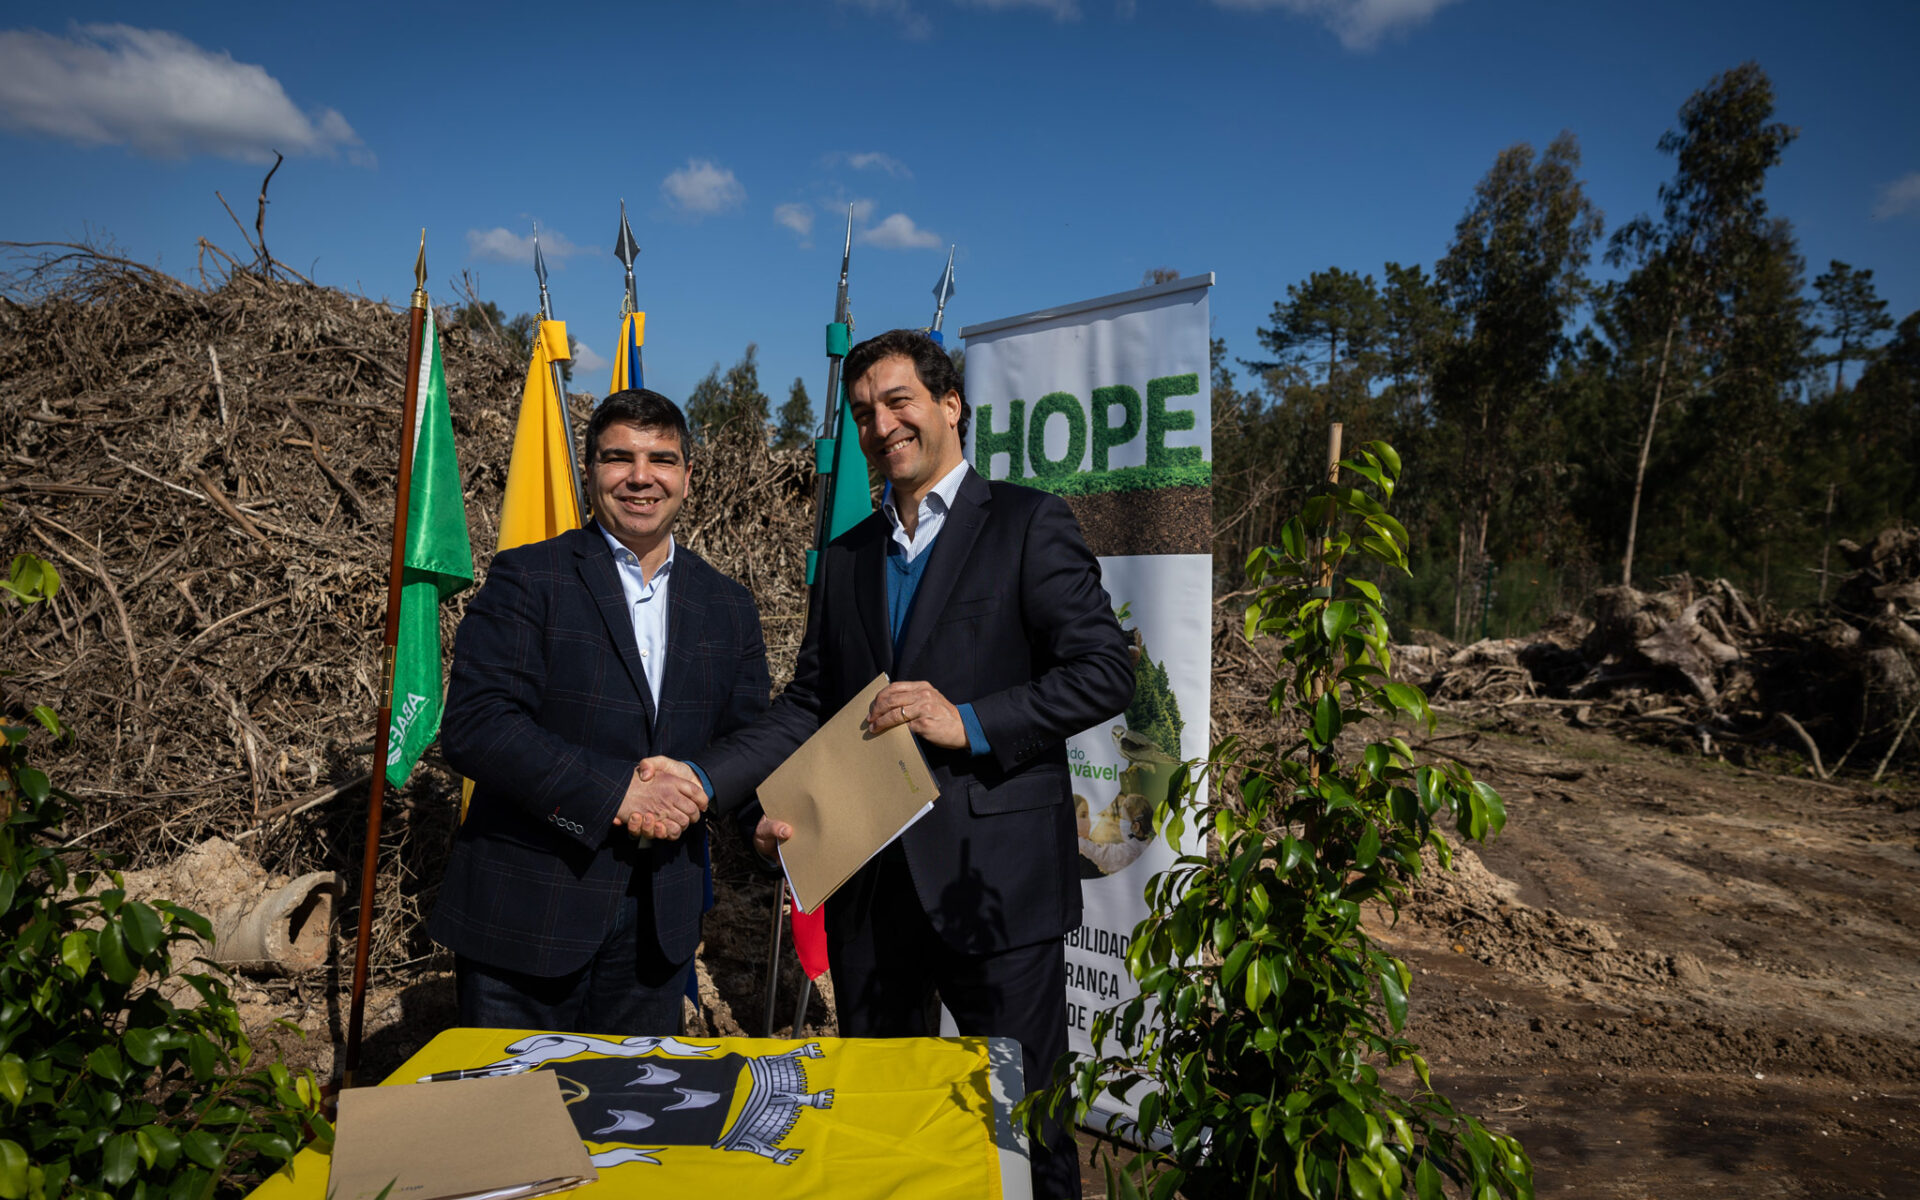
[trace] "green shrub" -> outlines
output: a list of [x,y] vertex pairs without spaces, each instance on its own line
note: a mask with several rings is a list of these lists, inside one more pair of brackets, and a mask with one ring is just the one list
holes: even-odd
[[[1506,816],[1498,794],[1457,765],[1420,766],[1405,740],[1390,735],[1343,762],[1335,746],[1343,729],[1370,717],[1433,719],[1422,692],[1389,680],[1388,629],[1378,588],[1339,571],[1350,556],[1406,571],[1406,533],[1384,508],[1400,471],[1397,454],[1378,441],[1341,467],[1373,484],[1380,498],[1358,488],[1328,485],[1248,565],[1258,593],[1247,614],[1247,633],[1275,639],[1284,661],[1267,702],[1290,736],[1253,748],[1227,738],[1194,775],[1184,768],[1156,817],[1176,848],[1189,827],[1212,835],[1212,853],[1184,856],[1146,885],[1150,914],[1135,929],[1127,961],[1141,995],[1097,1016],[1091,1033],[1100,1056],[1079,1060],[1033,1103],[1083,1119],[1103,1092],[1137,1103],[1142,1129],[1168,1128],[1171,1145],[1107,1164],[1110,1191],[1122,1196],[1275,1197],[1439,1198],[1449,1192],[1482,1200],[1532,1197],[1531,1164],[1516,1140],[1492,1133],[1436,1093],[1418,1049],[1402,1036],[1411,979],[1406,965],[1377,947],[1361,925],[1363,906],[1374,902],[1396,912],[1428,846],[1447,864],[1449,844],[1435,824],[1450,813],[1458,834],[1479,842],[1500,829]],[[1409,1065],[1419,1087],[1408,1097],[1384,1087],[1382,1072]]]
[[[296,1078],[280,1062],[257,1068],[227,985],[213,974],[175,970],[168,949],[177,941],[212,938],[206,918],[171,903],[130,900],[112,863],[84,848],[67,848],[60,833],[70,796],[27,760],[28,726],[0,725],[0,1057],[0,1200],[73,1197],[198,1198],[234,1190],[291,1157],[310,1135],[330,1138],[331,1129],[317,1111],[318,1090],[310,1074]],[[62,724],[50,710],[36,707],[32,714],[49,735],[64,736]],[[9,589],[28,604],[52,592],[46,587]]]

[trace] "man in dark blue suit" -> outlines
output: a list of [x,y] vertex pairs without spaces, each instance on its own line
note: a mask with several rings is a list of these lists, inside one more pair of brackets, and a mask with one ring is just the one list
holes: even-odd
[[683,993],[701,930],[706,794],[680,778],[640,768],[649,756],[689,756],[765,711],[770,685],[758,613],[748,591],[672,540],[672,528],[690,488],[690,445],[684,416],[671,401],[651,391],[629,389],[604,399],[585,435],[592,522],[584,528],[497,555],[458,632],[441,737],[448,763],[476,784],[429,927],[434,939],[454,951],[462,1025],[663,1036],[680,1031]]
[[[920,739],[940,791],[931,811],[830,898],[826,922],[840,1031],[847,1036],[930,1036],[929,1005],[935,992],[965,1035],[1008,1035],[1021,1041],[1028,1087],[1042,1087],[1066,1045],[1063,937],[1081,918],[1076,824],[1064,738],[1123,712],[1133,696],[1133,667],[1093,557],[1064,501],[1033,489],[981,479],[964,461],[962,445],[969,415],[959,374],[942,347],[916,331],[899,330],[862,343],[845,360],[851,407],[863,452],[888,485],[883,509],[829,545],[793,681],[761,720],[695,757],[722,808],[740,802],[799,745],[883,670],[892,678],[867,713],[873,729],[906,723]],[[1034,1147],[1035,1194],[1078,1197],[1078,1165],[1071,1135],[1056,1127]],[[765,854],[791,831],[763,818],[755,840]]]

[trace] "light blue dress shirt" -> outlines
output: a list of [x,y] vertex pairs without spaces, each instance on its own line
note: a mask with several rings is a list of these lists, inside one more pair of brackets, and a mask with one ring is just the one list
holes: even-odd
[[667,557],[654,572],[651,580],[645,579],[639,559],[633,552],[602,528],[613,554],[657,720],[667,654],[669,588],[676,544],[669,534]]

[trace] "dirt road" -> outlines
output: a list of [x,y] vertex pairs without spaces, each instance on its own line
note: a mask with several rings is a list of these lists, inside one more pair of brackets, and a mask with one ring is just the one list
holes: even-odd
[[1427,1049],[1437,1088],[1525,1141],[1543,1197],[1920,1197],[1920,795],[1772,777],[1648,748],[1544,719],[1492,734],[1443,725],[1431,747],[1460,757],[1508,799],[1507,833],[1382,934],[1416,972],[1409,1034]]

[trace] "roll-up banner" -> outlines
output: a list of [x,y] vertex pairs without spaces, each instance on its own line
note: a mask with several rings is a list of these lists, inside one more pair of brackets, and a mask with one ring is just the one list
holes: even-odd
[[[966,453],[977,471],[990,480],[1010,480],[1060,495],[1067,501],[1101,566],[1104,584],[1131,644],[1137,682],[1132,706],[1113,722],[1078,734],[1067,743],[1078,820],[1084,923],[1067,937],[1066,1007],[1072,1047],[1090,1055],[1092,1016],[1138,993],[1124,963],[1132,931],[1145,914],[1144,887],[1153,874],[1172,865],[1177,852],[1151,835],[1152,814],[1179,762],[1206,756],[1209,746],[1212,608],[1209,290],[1214,278],[1208,273],[1116,295],[965,328],[965,387],[973,412]],[[1204,836],[1195,829],[1185,852],[1204,853]]]

